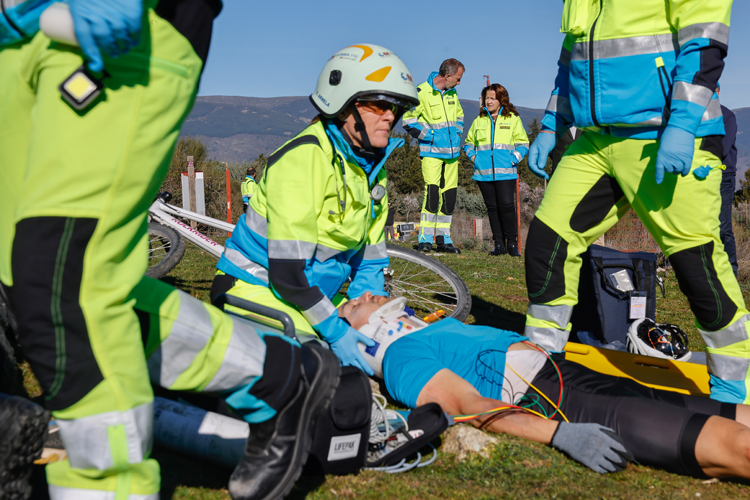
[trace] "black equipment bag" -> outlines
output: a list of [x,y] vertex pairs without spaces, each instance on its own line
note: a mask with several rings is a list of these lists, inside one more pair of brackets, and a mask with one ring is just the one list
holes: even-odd
[[[635,320],[630,318],[631,295],[640,293],[646,296],[645,316],[655,321],[656,303],[656,287],[658,283],[664,295],[663,285],[656,274],[656,254],[649,252],[624,252],[592,244],[583,255],[578,294],[578,303],[574,308],[571,320],[573,334],[582,331],[589,332],[602,343],[621,342],[625,344],[629,327]],[[624,270],[633,288],[633,292],[622,290],[614,274]]]
[[368,378],[360,369],[352,367],[342,367],[340,382],[328,409],[324,410],[315,417],[314,426],[314,435],[308,459],[304,471],[310,474],[331,474],[342,475],[356,473],[364,466],[367,455],[370,430],[370,422],[372,399],[372,393]]

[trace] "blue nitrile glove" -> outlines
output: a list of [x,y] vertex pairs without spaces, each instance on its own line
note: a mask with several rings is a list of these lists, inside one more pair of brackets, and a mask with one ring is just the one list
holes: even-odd
[[667,126],[660,140],[660,145],[656,159],[656,172],[655,179],[657,184],[661,184],[663,180],[665,171],[670,173],[686,175],[689,173],[691,167],[695,144],[695,136],[689,132],[683,130],[679,128]]
[[142,0],[69,0],[70,11],[74,24],[74,29],[82,51],[89,61],[88,67],[91,71],[100,72],[104,69],[102,53],[110,57],[117,57],[128,52],[139,43],[143,10]]
[[537,136],[534,142],[530,146],[528,158],[528,166],[531,171],[538,176],[544,179],[549,179],[549,175],[544,171],[547,161],[548,156],[555,146],[557,141],[556,134],[551,132],[540,132]]
[[710,172],[712,168],[711,166],[706,165],[696,168],[693,172],[694,176],[700,180],[704,180]]
[[368,346],[374,346],[374,341],[352,327],[338,316],[337,310],[327,319],[315,326],[315,328],[320,334],[330,345],[331,349],[340,360],[343,366],[354,366],[361,369],[370,376],[374,376],[374,372],[364,358],[358,348],[358,343],[361,342]]
[[573,459],[599,473],[619,472],[626,468],[628,462],[634,460],[633,455],[626,448],[621,437],[609,428],[593,423],[571,423],[561,422],[552,437],[551,446],[565,453]]

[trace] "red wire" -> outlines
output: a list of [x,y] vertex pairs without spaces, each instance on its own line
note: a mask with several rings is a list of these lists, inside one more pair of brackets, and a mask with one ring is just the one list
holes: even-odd
[[543,353],[553,365],[555,367],[559,377],[560,383],[560,388],[558,401],[557,406],[554,413],[548,418],[551,419],[558,413],[560,405],[562,401],[563,389],[563,382],[561,372],[557,365],[548,353],[536,345],[528,341],[523,341],[523,343]]

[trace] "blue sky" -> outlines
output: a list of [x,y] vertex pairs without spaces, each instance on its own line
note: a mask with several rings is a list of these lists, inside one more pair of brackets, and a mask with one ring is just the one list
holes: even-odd
[[[447,57],[455,57],[465,64],[466,72],[458,91],[462,99],[477,99],[484,84],[483,74],[506,87],[514,104],[527,107],[544,108],[553,87],[557,61],[563,36],[559,31],[562,0],[434,1],[382,0],[371,1],[295,0],[260,1],[224,0],[224,9],[215,22],[211,50],[198,95],[226,95],[264,97],[310,95],[325,62],[337,50],[356,43],[372,43],[385,46],[403,59],[417,82],[423,82]],[[750,26],[750,1],[735,0],[732,14],[729,53],[722,79],[721,102],[730,108],[750,107],[750,30],[740,28]]]

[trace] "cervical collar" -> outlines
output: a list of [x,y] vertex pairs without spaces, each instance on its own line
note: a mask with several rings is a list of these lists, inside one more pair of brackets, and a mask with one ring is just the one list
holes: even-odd
[[375,341],[374,347],[368,347],[359,342],[359,348],[368,364],[379,378],[383,378],[382,364],[385,352],[392,343],[404,336],[428,326],[426,323],[414,316],[410,316],[405,312],[406,298],[400,297],[382,306],[370,316],[368,323],[360,328],[360,332]]

